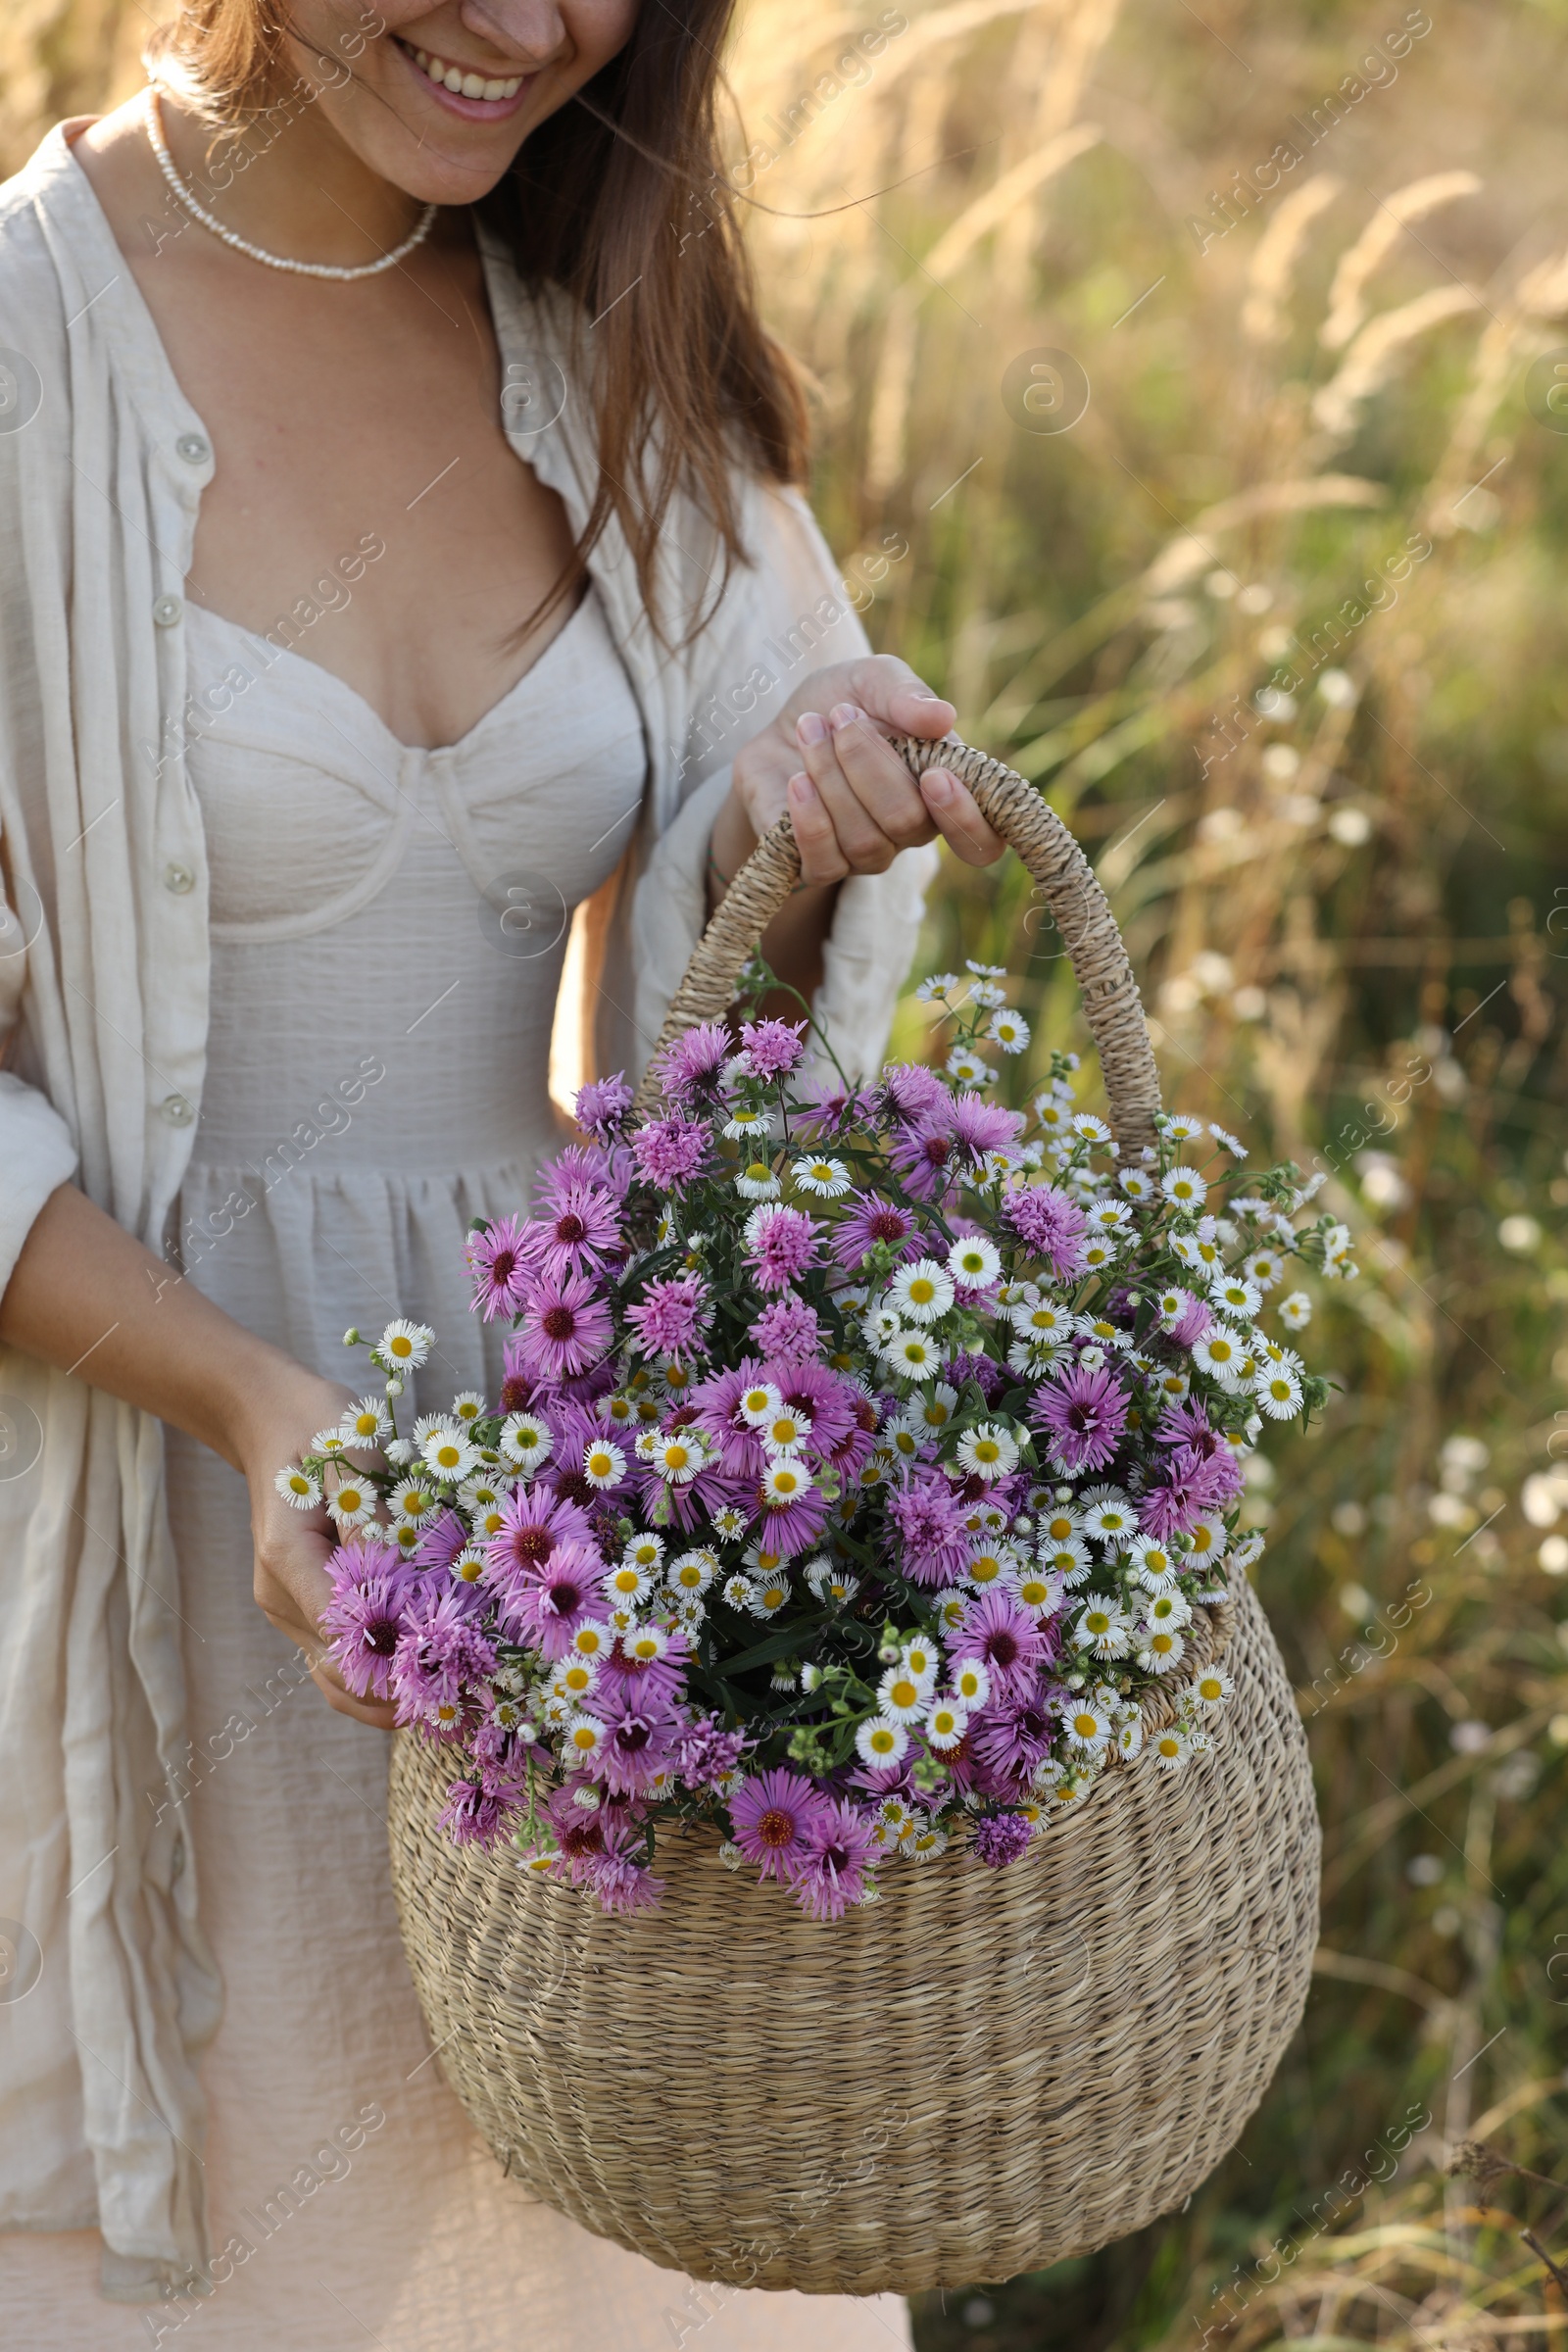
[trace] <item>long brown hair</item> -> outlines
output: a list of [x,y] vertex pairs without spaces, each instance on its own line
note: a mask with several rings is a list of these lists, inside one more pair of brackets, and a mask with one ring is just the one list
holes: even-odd
[[[741,535],[735,467],[780,484],[804,481],[808,466],[808,417],[799,375],[763,325],[719,147],[717,99],[734,0],[642,0],[629,40],[602,72],[529,135],[507,175],[477,208],[505,240],[526,284],[560,286],[573,299],[579,365],[587,348],[600,468],[596,499],[567,568],[525,626],[534,624],[581,584],[588,554],[613,515],[630,548],[644,604],[666,644],[688,643],[710,613],[735,563],[749,560]],[[149,47],[146,63],[211,124],[238,130],[264,118],[289,83],[287,0],[190,0]],[[695,498],[719,534],[724,563],[712,596],[672,639],[659,605],[656,554],[670,501],[681,490]]]

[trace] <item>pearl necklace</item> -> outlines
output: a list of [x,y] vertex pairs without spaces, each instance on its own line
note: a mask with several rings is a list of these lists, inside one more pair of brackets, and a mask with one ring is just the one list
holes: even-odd
[[156,85],[148,84],[144,112],[145,123],[150,143],[164,176],[178,201],[198,222],[233,250],[264,266],[318,278],[348,282],[371,277],[403,262],[428,235],[439,209],[433,202],[426,205],[416,228],[401,244],[371,263],[351,267],[308,263],[274,255],[243,238],[205,209],[180,177],[168,149],[161,119],[159,95]]

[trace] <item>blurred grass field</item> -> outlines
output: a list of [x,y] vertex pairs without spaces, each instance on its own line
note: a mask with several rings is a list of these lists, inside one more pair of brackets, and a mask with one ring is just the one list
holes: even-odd
[[[1362,1279],[1322,1297],[1308,1350],[1341,1387],[1313,1437],[1271,1436],[1247,1506],[1271,1539],[1256,1574],[1302,1699],[1328,1840],[1323,1943],[1304,2026],[1240,2147],[1184,2212],[1091,2260],[926,2299],[915,2320],[921,2352],[1295,2346],[1562,2344],[1568,2290],[1522,2230],[1568,2274],[1568,1257],[1563,1004],[1568,968],[1568,417],[1549,405],[1559,360],[1568,385],[1568,184],[1563,1],[1353,8],[1332,0],[964,0],[899,11],[751,0],[733,59],[729,157],[755,153],[748,225],[770,318],[815,384],[818,510],[838,551],[882,567],[867,625],[957,703],[960,731],[1036,779],[1096,858],[1143,977],[1169,1099],[1332,1174],[1325,1199],[1355,1229]],[[131,87],[145,13],[110,0],[13,0],[0,36],[0,159],[14,167],[48,122]],[[1013,970],[1039,1052],[1082,1041],[1069,969],[1021,874],[947,865],[923,964],[979,956]],[[1444,2168],[1472,2139],[1527,2171]],[[928,1016],[908,1000],[899,1042],[920,1051]]]

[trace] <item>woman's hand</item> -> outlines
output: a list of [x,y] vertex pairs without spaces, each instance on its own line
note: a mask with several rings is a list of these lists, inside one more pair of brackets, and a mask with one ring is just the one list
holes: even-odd
[[254,1548],[254,1598],[270,1623],[296,1642],[310,1663],[312,1677],[333,1709],[366,1724],[390,1730],[396,1722],[392,1704],[352,1695],[325,1655],[319,1621],[333,1592],[324,1564],[338,1542],[324,1508],[305,1515],[286,1503],[274,1489],[275,1472],[310,1448],[315,1433],[334,1424],[354,1398],[351,1391],[299,1369],[297,1382],[270,1397],[244,1433],[240,1454],[250,1490]]
[[803,885],[831,885],[854,873],[883,873],[900,851],[943,835],[963,861],[982,866],[999,858],[1005,845],[986,822],[962,781],[946,768],[933,768],[916,781],[885,738],[894,732],[938,740],[954,725],[955,707],[935,697],[906,662],[890,656],[871,656],[816,671],[806,679],[765,729],[741,749],[734,762],[731,794],[715,822],[710,855],[726,886],[756,843],[788,809],[801,850]]

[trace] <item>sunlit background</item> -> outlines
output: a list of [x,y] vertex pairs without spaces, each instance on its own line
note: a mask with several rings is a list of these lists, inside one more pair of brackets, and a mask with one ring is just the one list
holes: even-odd
[[[921,2350],[1223,2346],[1562,2344],[1568,2297],[1521,2230],[1568,2266],[1568,1173],[1562,1007],[1568,964],[1568,684],[1562,563],[1568,528],[1568,158],[1563,0],[1354,8],[1323,0],[969,0],[904,11],[753,0],[733,61],[732,159],[754,150],[750,229],[770,318],[815,381],[818,511],[838,552],[875,591],[867,626],[957,703],[961,732],[1035,779],[1098,862],[1145,986],[1169,1099],[1331,1173],[1326,1200],[1355,1231],[1362,1279],[1320,1299],[1309,1351],[1340,1383],[1324,1426],[1308,1440],[1270,1431],[1246,1505],[1271,1542],[1255,1573],[1302,1697],[1328,1838],[1323,1943],[1305,2024],[1241,2146],[1184,2212],[1091,2260],[928,2298],[916,2316]],[[149,17],[122,0],[9,0],[0,42],[0,160],[14,168],[49,122],[128,92]],[[1082,1042],[1070,970],[1019,874],[945,868],[923,963],[1006,962],[1040,1049]],[[1525,2171],[1444,2169],[1467,2139]],[[909,999],[900,1045],[923,1051],[929,1016]]]

